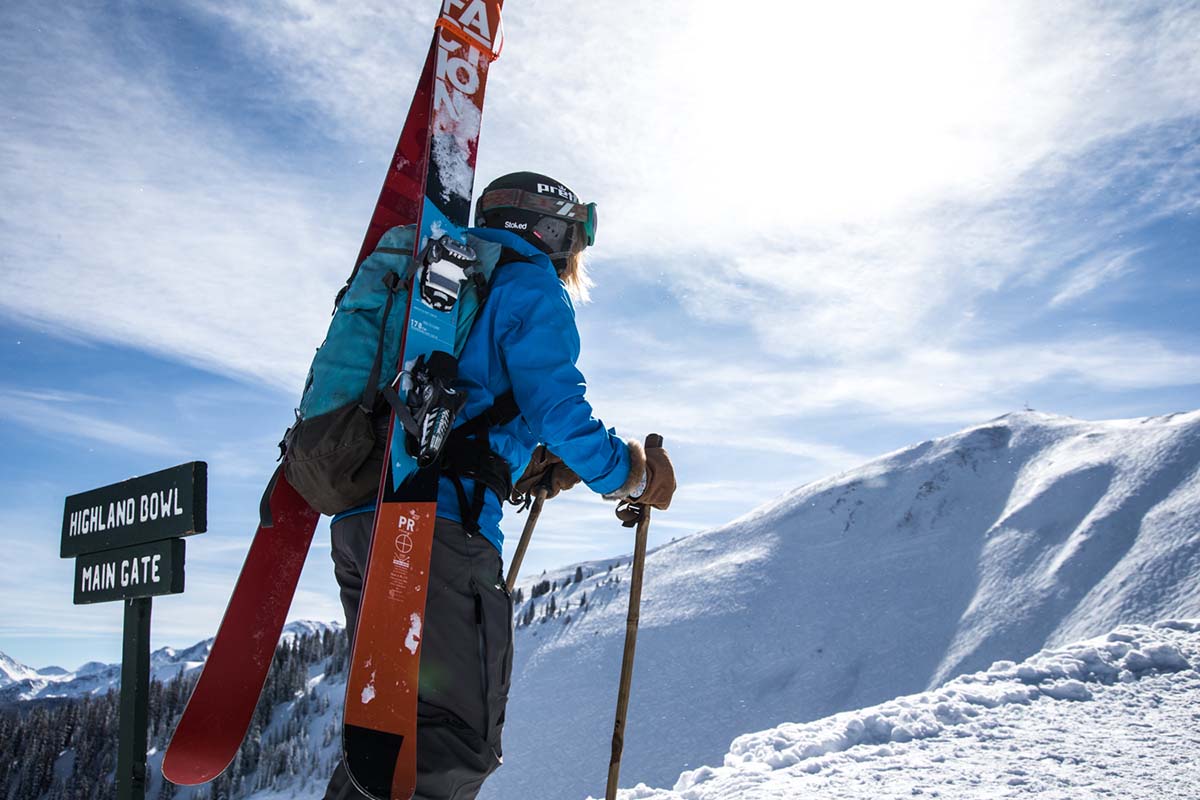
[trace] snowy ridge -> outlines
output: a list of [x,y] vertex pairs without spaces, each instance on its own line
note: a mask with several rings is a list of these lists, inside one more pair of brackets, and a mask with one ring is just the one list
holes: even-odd
[[18,662],[3,653],[0,653],[0,689],[12,684],[28,680],[37,680],[44,675],[52,677],[62,672],[61,668],[48,666],[45,670],[39,671]]
[[[1036,412],[1019,412],[882,456],[854,470],[805,486],[726,525],[667,544],[648,554],[634,682],[622,770],[623,783],[671,786],[679,774],[698,764],[720,762],[731,740],[742,733],[823,718],[937,687],[953,677],[1111,631],[1120,625],[1200,616],[1200,411],[1143,419],[1091,422]],[[505,765],[484,787],[480,800],[533,796],[576,797],[601,793],[607,763],[628,593],[628,558],[615,567],[585,565],[580,583],[555,570],[551,593],[520,603],[514,669],[504,738]]]
[[[99,662],[87,662],[72,672],[55,666],[37,670],[24,666],[0,652],[0,704],[32,700],[65,698],[101,694],[120,687],[120,664],[106,664]],[[208,656],[213,640],[209,638],[184,649],[165,647],[151,652],[151,681],[165,682],[182,674],[187,675],[203,666]],[[342,629],[339,624],[303,620],[287,623],[280,637],[281,642],[290,641],[298,636]]]
[[280,637],[280,643],[293,641],[298,637],[321,634],[327,631],[340,631],[343,626],[338,622],[324,622],[309,620],[295,620],[285,625]]
[[[931,789],[950,797],[1040,796],[1079,797],[1097,770],[1070,740],[1083,738],[1108,713],[1121,724],[1105,728],[1102,735],[1120,737],[1122,728],[1135,731],[1146,744],[1144,720],[1157,709],[1173,707],[1195,720],[1195,703],[1200,700],[1200,620],[1163,622],[1153,626],[1124,626],[1102,637],[1061,648],[1044,650],[1022,663],[997,662],[989,670],[959,677],[941,688],[806,724],[789,724],[735,738],[721,767],[704,767],[683,773],[670,791],[640,786],[618,793],[623,800],[739,800],[831,796],[846,798],[917,795]],[[1127,784],[1130,797],[1194,797],[1200,788],[1200,770],[1192,761],[1198,740],[1187,727],[1159,731],[1163,740],[1176,740],[1178,747],[1162,747],[1162,741],[1103,757],[1106,794],[1121,795],[1120,784]],[[1021,767],[1006,770],[983,745],[995,737],[1016,741],[1013,749],[1025,751]],[[1051,751],[1059,756],[1038,761],[1032,754]],[[1151,774],[1156,785],[1144,785]]]

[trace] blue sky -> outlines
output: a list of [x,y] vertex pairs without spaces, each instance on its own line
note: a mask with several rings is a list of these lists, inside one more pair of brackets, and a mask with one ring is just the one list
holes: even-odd
[[[1142,416],[1200,407],[1200,4],[989,3],[809,4],[509,2],[506,51],[491,73],[478,179],[521,168],[551,173],[600,205],[602,222],[592,260],[595,301],[579,310],[589,395],[603,420],[630,437],[661,431],[675,459],[682,487],[675,506],[655,519],[655,542],[722,523],[789,489],[879,454],[1022,407],[1092,418]],[[186,645],[213,632],[255,524],[256,503],[337,289],[349,271],[424,55],[437,3],[224,2],[38,4],[16,0],[0,9],[0,365],[0,543],[15,565],[0,577],[0,650],[35,666],[119,658],[119,606],[71,607],[71,564],[56,557],[63,496],[190,459],[210,462],[210,532],[189,541],[187,594],[155,602],[155,644]],[[527,572],[628,551],[631,541],[603,503],[579,490],[549,504]],[[294,616],[333,619],[340,614],[322,528],[294,607]],[[509,516],[510,539],[524,518]]]

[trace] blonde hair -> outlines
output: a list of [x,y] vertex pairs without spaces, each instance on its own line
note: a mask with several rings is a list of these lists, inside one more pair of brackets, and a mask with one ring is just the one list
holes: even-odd
[[590,302],[590,290],[594,285],[588,271],[584,256],[585,242],[578,235],[573,243],[571,252],[558,264],[558,275],[565,285],[572,299],[580,304]]

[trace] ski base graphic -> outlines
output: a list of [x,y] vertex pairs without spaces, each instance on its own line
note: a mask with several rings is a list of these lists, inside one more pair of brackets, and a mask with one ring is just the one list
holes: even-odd
[[[415,738],[421,638],[423,632],[430,554],[436,514],[436,502],[409,503],[389,502],[378,508],[366,584],[363,591],[356,640],[378,643],[380,647],[355,647],[348,676],[343,741],[347,770],[360,789],[374,797],[410,797],[415,790]],[[407,484],[431,484],[436,491],[436,477],[417,473]]]

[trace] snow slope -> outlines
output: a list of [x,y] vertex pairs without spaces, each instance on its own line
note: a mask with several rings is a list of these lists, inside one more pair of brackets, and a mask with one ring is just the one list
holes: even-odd
[[[803,723],[938,686],[956,675],[1111,630],[1121,624],[1200,615],[1200,411],[1149,419],[1094,422],[1025,411],[881,457],[850,472],[806,486],[728,525],[672,542],[649,555],[621,784],[673,785],[679,773],[700,764],[719,762],[735,735],[787,723]],[[628,560],[614,571],[587,564],[584,582],[560,586],[573,569],[549,576],[560,588],[537,599],[534,623],[518,628],[513,684],[505,732],[505,766],[483,787],[482,800],[600,795],[604,787],[626,614]],[[544,621],[545,607],[553,597],[557,615]],[[515,610],[524,619],[529,600]]]
[[1200,739],[1200,672],[1200,620],[1122,627],[1105,636],[1059,649],[1044,650],[1022,663],[999,662],[987,670],[955,679],[939,689],[806,724],[788,724],[735,739],[721,767],[703,767],[682,774],[671,791],[640,786],[617,793],[620,800],[777,800],[808,797],[873,798],[928,796],[988,800],[999,797],[1079,798],[1105,796],[1132,798],[1194,798],[1200,796],[1200,767],[1195,758]]

